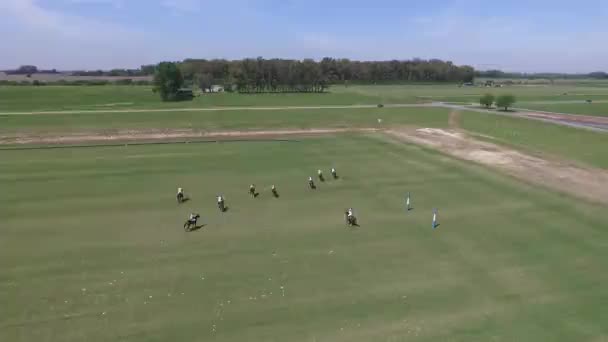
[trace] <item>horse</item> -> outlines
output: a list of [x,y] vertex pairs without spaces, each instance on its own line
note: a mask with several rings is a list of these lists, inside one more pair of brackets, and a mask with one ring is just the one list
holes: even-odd
[[197,214],[191,219],[186,220],[183,226],[185,231],[190,231],[192,226],[192,228],[196,228],[197,226],[197,220],[201,217],[199,216],[201,215]]
[[254,198],[258,196],[258,192],[257,194],[255,187],[250,187],[249,190],[249,194]]
[[184,199],[184,197],[183,192],[182,194],[181,192],[177,194],[176,199],[177,197],[177,202],[180,203],[182,203]]
[[277,198],[279,197],[279,195],[276,189],[274,188],[271,190],[274,197]]
[[225,212],[225,210],[226,210],[224,201],[223,200],[220,202],[218,202],[218,207],[221,212]]
[[358,226],[356,217],[353,215],[348,215],[349,213],[347,209],[344,213],[345,217],[345,221],[348,226]]
[[316,190],[316,187],[314,183],[314,181],[310,180],[309,179],[308,185],[309,183],[309,188],[314,190],[315,188]]

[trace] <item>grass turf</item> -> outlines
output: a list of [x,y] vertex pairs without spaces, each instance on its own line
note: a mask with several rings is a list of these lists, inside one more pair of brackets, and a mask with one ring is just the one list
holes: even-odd
[[571,160],[581,162],[585,164],[601,168],[608,169],[608,155],[605,151],[608,144],[608,134],[581,129],[520,118],[474,112],[462,112],[461,117],[462,128],[473,133],[491,137],[493,141],[527,152],[532,152],[536,154],[554,156],[566,160]]
[[327,94],[252,94],[248,95],[224,93],[220,94],[207,94],[196,98],[192,101],[162,103],[157,94],[152,93],[152,87],[142,86],[45,86],[41,87],[25,86],[0,86],[0,112],[28,111],[68,110],[122,109],[129,108],[170,108],[193,107],[234,106],[300,106],[409,103],[436,101],[478,103],[480,96],[486,93],[492,93],[496,95],[507,93],[515,95],[519,102],[536,101],[584,100],[590,98],[596,100],[608,99],[608,89],[603,83],[578,85],[574,84],[567,85],[559,84],[551,86],[511,86],[503,88],[459,87],[455,84],[415,84],[393,85],[353,85],[346,87],[339,85],[332,86]]
[[555,112],[573,114],[587,115],[598,116],[608,116],[608,103],[565,103],[563,104],[522,104],[522,107],[533,110],[537,110]]
[[[275,110],[269,111],[246,111],[242,110],[191,112],[154,112],[73,114],[0,115],[0,134],[11,135],[24,133],[46,135],[50,134],[114,132],[128,130],[163,129],[192,129],[212,131],[231,130],[254,130],[324,128],[374,127],[380,128],[401,125],[442,128],[447,127],[449,110],[444,108],[382,108],[354,109]],[[566,159],[570,159],[601,168],[608,168],[608,159],[604,148],[608,145],[608,135],[600,133],[525,119],[473,112],[462,111],[461,114],[462,128],[474,133],[493,137],[495,141],[529,152],[543,153]],[[378,123],[377,118],[382,118],[382,123]]]
[[[181,129],[188,128],[210,130],[229,130],[294,128],[355,127],[371,127],[396,124],[443,126],[447,125],[448,110],[441,108],[383,108],[349,109],[328,109],[248,111],[244,110],[224,111],[180,112],[101,113],[89,114],[56,114],[12,115],[0,116],[0,134],[14,134],[15,132],[38,133],[95,132],[110,130],[143,129],[154,128]],[[377,122],[378,117],[383,119],[382,125]]]
[[[0,213],[3,218],[0,246],[0,341],[60,340],[65,341],[99,340],[160,341],[174,340],[265,341],[475,340],[534,341],[600,340],[608,337],[605,305],[608,258],[606,209],[531,187],[490,171],[413,146],[390,143],[376,135],[310,139],[301,142],[177,145],[0,152]],[[326,169],[336,166],[342,179],[321,184],[315,193],[306,189],[306,178],[318,168]],[[207,227],[185,234],[180,225],[190,211],[200,212]],[[342,209],[354,206],[362,227],[350,231],[343,224]],[[181,185],[193,199],[181,206],[175,204],[174,191]],[[215,207],[214,195],[224,193],[230,210],[221,215]],[[414,210],[407,214],[403,211],[403,194],[412,191]],[[247,196],[248,184],[254,182],[263,193],[256,201]],[[431,208],[439,207],[440,227],[431,230]],[[275,183],[282,198],[270,198],[268,188]]]

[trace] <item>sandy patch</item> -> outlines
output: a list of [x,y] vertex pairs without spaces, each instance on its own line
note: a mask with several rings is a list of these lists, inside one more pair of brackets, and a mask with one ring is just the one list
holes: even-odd
[[608,204],[608,171],[582,166],[558,160],[549,160],[529,155],[501,146],[487,142],[476,140],[462,132],[428,128],[421,129],[397,129],[387,130],[388,134],[399,139],[435,149],[452,156],[498,169],[518,178],[538,184],[596,202]]

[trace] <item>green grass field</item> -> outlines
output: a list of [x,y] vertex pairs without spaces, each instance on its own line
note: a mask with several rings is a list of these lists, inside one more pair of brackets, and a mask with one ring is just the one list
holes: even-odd
[[[350,134],[311,138],[293,137],[291,141],[262,141],[21,150],[5,144],[0,151],[0,304],[0,341],[438,341],[600,341],[608,338],[605,283],[608,279],[608,215],[605,206],[588,203],[413,145],[395,141],[381,134]],[[325,128],[449,127],[449,108],[344,108],[340,109],[259,110],[64,114],[0,115],[0,137],[27,135],[111,134],[127,130],[191,129],[208,131]],[[419,102],[431,100],[469,101],[485,89],[438,85],[361,86],[334,87],[329,94],[240,95],[222,94],[200,97],[191,102],[162,104],[147,87],[0,87],[0,112],[22,111],[233,106],[305,106]],[[464,111],[460,113],[460,128],[485,139],[533,154],[608,169],[608,134],[493,114]],[[608,97],[606,87],[563,85],[513,88],[525,107],[539,101]],[[307,190],[307,178],[321,168],[327,172],[334,165],[342,178],[321,183],[316,191]],[[201,213],[204,228],[186,233],[180,226],[192,210]],[[354,207],[362,227],[347,229],[342,212],[347,207]],[[191,200],[179,206],[175,202],[176,187],[184,187]],[[215,205],[215,195],[224,194],[229,210],[221,215]],[[414,211],[404,212],[404,193],[412,192]],[[247,195],[249,183],[256,183],[262,195],[254,200]],[[431,229],[432,208],[439,208],[439,228]],[[270,197],[270,185],[277,184],[280,199]]]
[[522,151],[549,157],[558,157],[562,159],[574,161],[600,168],[608,169],[608,155],[605,151],[608,146],[608,134],[595,132],[566,126],[550,124],[543,122],[513,117],[494,115],[476,112],[462,112],[461,123],[463,129],[476,135],[481,135],[485,138],[490,137],[493,142],[505,145]]
[[[608,215],[605,208],[580,202],[414,146],[392,143],[376,135],[309,139],[298,142],[268,142],[118,147],[0,152],[2,235],[0,242],[0,302],[0,341],[165,341],[169,340],[244,341],[386,341],[390,340],[517,341],[564,341],[601,340],[608,337],[605,306],[608,259]],[[321,184],[314,193],[306,188],[306,178],[318,168],[328,169],[335,165],[342,179]],[[180,225],[190,211],[201,212],[205,228],[186,234]],[[348,230],[343,223],[342,210],[350,205],[355,208],[362,227]],[[174,191],[182,185],[193,199],[179,207],[174,201]],[[215,207],[214,195],[224,193],[230,211],[221,215]],[[414,210],[405,214],[402,195],[411,190]],[[256,183],[263,194],[255,200],[247,196],[248,183]],[[440,227],[431,230],[431,208],[440,208]],[[273,183],[279,187],[280,199],[270,198],[268,188]]]
[[[124,130],[167,129],[191,129],[213,131],[231,130],[333,128],[387,127],[401,125],[424,127],[444,128],[448,126],[449,110],[444,108],[369,108],[367,109],[320,109],[298,110],[247,111],[161,112],[71,114],[0,115],[0,135],[13,135],[19,133],[35,134],[108,133]],[[608,135],[574,128],[543,123],[525,119],[466,111],[461,113],[461,125],[463,129],[475,134],[493,137],[495,142],[526,151],[573,160],[597,167],[608,168],[608,156],[605,152],[605,148],[608,144]],[[378,117],[383,120],[381,124],[377,122]]]
[[165,108],[231,106],[296,106],[329,105],[374,104],[382,103],[393,104],[438,101],[473,103],[478,103],[480,96],[488,92],[497,95],[505,93],[514,94],[522,104],[531,101],[549,101],[584,100],[590,98],[596,100],[608,100],[608,87],[600,83],[593,83],[584,85],[566,84],[531,86],[513,86],[502,88],[460,87],[454,84],[430,84],[382,85],[353,85],[346,87],[339,85],[332,86],[327,94],[260,94],[256,95],[222,94],[209,94],[198,97],[191,101],[162,103],[157,95],[152,92],[151,87],[139,86],[48,86],[41,87],[25,86],[0,86],[0,112],[22,111],[69,110],[119,109],[132,108]]
[[89,132],[113,130],[160,128],[176,129],[190,128],[208,130],[242,130],[288,128],[357,127],[378,127],[378,118],[382,118],[385,125],[406,124],[445,126],[448,120],[448,110],[441,108],[380,108],[358,109],[348,108],[344,109],[277,110],[258,110],[252,111],[242,110],[187,112],[149,112],[127,113],[61,114],[12,115],[0,116],[0,133],[23,132],[34,133]]
[[599,116],[608,116],[608,103],[567,103],[561,104],[557,103],[555,104],[523,104],[521,105],[527,109],[546,111],[563,113],[574,114],[588,115]]

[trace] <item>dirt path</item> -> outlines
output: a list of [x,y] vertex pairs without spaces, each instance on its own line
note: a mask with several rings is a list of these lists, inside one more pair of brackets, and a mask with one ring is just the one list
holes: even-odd
[[501,146],[476,140],[459,131],[428,128],[420,129],[394,129],[386,131],[390,136],[437,150],[460,159],[474,162],[500,170],[518,178],[538,184],[596,202],[608,204],[608,172],[604,170],[585,167],[562,161],[544,159],[526,154]]
[[215,140],[240,138],[244,139],[285,137],[294,136],[307,136],[322,135],[353,132],[372,132],[378,130],[373,128],[363,128],[355,129],[343,128],[325,129],[320,128],[316,129],[284,130],[229,131],[220,131],[214,132],[185,129],[179,130],[175,129],[155,130],[128,130],[115,132],[106,134],[97,132],[57,135],[31,135],[23,134],[11,136],[0,136],[0,145],[18,145],[33,144],[37,145],[52,144],[72,144],[139,141],[160,141],[183,140],[200,140],[211,139]]
[[498,111],[490,108],[490,110],[476,106],[466,105],[462,105],[447,103],[434,103],[433,105],[440,107],[449,108],[454,110],[480,112],[480,113],[506,116],[510,116],[536,120],[567,126],[578,128],[582,128],[605,133],[608,133],[608,117],[583,115],[562,113],[548,112],[538,111],[519,108],[514,111],[508,112]]

